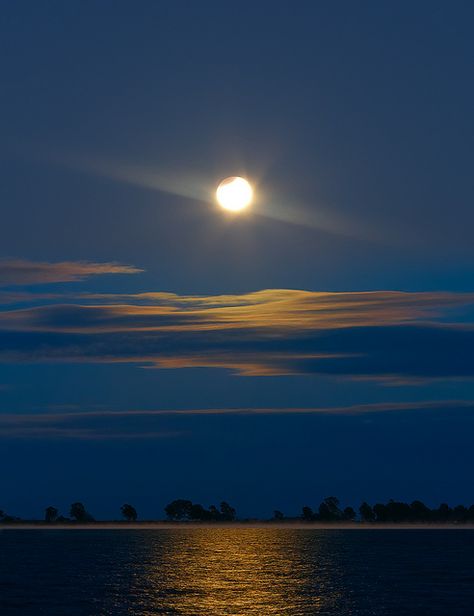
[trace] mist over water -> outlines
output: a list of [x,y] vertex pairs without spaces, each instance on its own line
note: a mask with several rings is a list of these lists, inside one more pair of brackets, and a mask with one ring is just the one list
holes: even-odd
[[284,615],[288,616],[327,615],[379,616],[390,615],[470,615],[474,604],[474,530],[340,530],[183,528],[170,530],[11,530],[0,532],[0,613],[4,616],[45,614],[49,616],[149,616],[157,614],[184,615]]

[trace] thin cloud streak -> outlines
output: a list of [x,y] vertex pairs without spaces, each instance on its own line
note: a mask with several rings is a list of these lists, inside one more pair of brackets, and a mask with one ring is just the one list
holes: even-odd
[[160,416],[215,415],[259,415],[302,414],[358,415],[369,413],[392,412],[407,410],[433,410],[451,408],[474,408],[474,400],[424,400],[426,401],[391,402],[382,402],[341,406],[309,407],[225,407],[181,409],[148,409],[79,411],[20,414],[16,413],[0,413],[0,424],[39,422],[43,423],[53,422],[59,420],[79,418],[107,418],[139,416],[147,417]]
[[92,276],[110,274],[134,274],[143,271],[135,267],[112,262],[98,263],[85,261],[43,262],[33,261],[22,259],[1,259],[0,264],[0,286],[12,286],[45,284],[80,281]]
[[303,416],[312,415],[345,417],[404,412],[467,410],[474,410],[474,401],[457,400],[439,401],[429,401],[376,403],[334,407],[248,408],[166,409],[117,411],[93,411],[33,414],[20,414],[6,413],[0,414],[0,438],[34,438],[97,440],[140,439],[175,438],[187,435],[188,431],[178,430],[157,430],[153,421],[168,418],[184,419],[196,416],[229,416],[240,417],[263,416]]

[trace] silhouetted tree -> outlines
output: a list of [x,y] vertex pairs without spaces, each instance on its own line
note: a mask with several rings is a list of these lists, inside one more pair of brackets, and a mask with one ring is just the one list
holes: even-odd
[[372,522],[375,520],[375,516],[373,508],[366,502],[363,502],[359,508],[359,510],[362,521],[367,522]]
[[395,501],[391,499],[386,505],[386,509],[387,521],[394,522],[405,522],[410,521],[411,515],[411,510],[410,506],[406,503]]
[[2,510],[0,510],[0,522],[6,523],[10,523],[20,521],[19,517],[12,516],[8,514]]
[[1,522],[5,523],[9,523],[16,522],[20,521],[20,518],[6,514],[4,514],[2,520],[1,518]]
[[131,505],[129,504],[124,504],[121,508],[121,512],[123,517],[130,522],[134,521],[133,522],[137,520],[137,512],[135,508]]
[[468,509],[463,505],[459,505],[455,507],[454,506],[452,517],[454,521],[459,522],[466,522],[468,518]]
[[284,515],[281,511],[277,510],[274,510],[273,515],[273,519],[276,520],[280,521],[284,519]]
[[302,509],[302,519],[306,521],[311,521],[315,519],[315,516],[313,510],[308,506],[304,506]]
[[224,501],[220,505],[220,512],[213,504],[206,510],[202,505],[188,500],[178,499],[168,504],[165,508],[166,515],[169,519],[180,520],[186,519],[190,520],[209,521],[233,521],[236,516],[236,510]]
[[318,519],[322,521],[330,521],[333,519],[331,513],[327,505],[324,501],[319,505],[318,512]]
[[220,519],[220,515],[221,515],[219,511],[214,504],[209,507],[209,512],[210,520],[216,521]]
[[437,510],[434,511],[435,516],[435,520],[444,522],[449,521],[452,515],[452,510],[447,503],[442,503]]
[[211,513],[207,510],[200,504],[192,504],[189,515],[189,519],[194,520],[198,520],[203,521],[211,519]]
[[342,515],[342,519],[346,521],[352,521],[354,520],[356,516],[356,512],[353,508],[349,506],[344,509]]
[[236,510],[227,503],[228,502],[223,501],[220,505],[221,519],[225,521],[231,521],[235,520],[236,516]]
[[410,507],[411,513],[411,519],[414,521],[420,521],[424,522],[429,520],[432,516],[431,511],[424,503],[418,500],[416,500],[411,503]]
[[385,504],[378,503],[373,506],[373,512],[375,516],[375,520],[378,522],[386,522],[388,519],[388,515],[387,508]]
[[165,512],[168,518],[176,520],[189,519],[191,514],[192,502],[188,500],[181,499],[177,499],[168,504],[165,508]]
[[94,518],[87,512],[84,506],[81,502],[76,502],[71,505],[70,512],[70,516],[78,522],[84,523],[93,521]]
[[72,521],[70,519],[70,518],[65,517],[61,515],[56,519],[56,522],[63,523]]
[[57,519],[59,513],[58,509],[52,506],[50,506],[45,509],[45,522],[50,523],[55,522]]
[[335,521],[341,519],[341,512],[339,508],[339,500],[333,496],[325,498],[319,507],[319,519],[323,521]]

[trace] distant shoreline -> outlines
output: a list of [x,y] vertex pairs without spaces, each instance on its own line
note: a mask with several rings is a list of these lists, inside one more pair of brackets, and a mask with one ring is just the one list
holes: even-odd
[[72,523],[18,522],[6,524],[0,524],[0,530],[118,530],[154,530],[221,529],[267,529],[318,530],[425,530],[474,530],[473,523],[378,523],[329,523],[307,522],[270,522],[259,521],[220,523],[170,522],[116,522],[97,522],[85,524],[77,523]]

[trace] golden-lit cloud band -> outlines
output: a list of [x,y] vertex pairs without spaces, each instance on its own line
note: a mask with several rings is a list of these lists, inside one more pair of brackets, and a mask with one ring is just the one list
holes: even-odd
[[184,296],[168,293],[144,293],[132,295],[84,295],[76,298],[81,303],[50,305],[0,312],[0,326],[5,328],[76,333],[86,332],[143,331],[170,331],[183,332],[247,330],[269,334],[294,333],[321,330],[411,324],[423,321],[434,322],[451,310],[474,304],[474,294],[378,292],[352,293],[331,293],[278,289],[269,289],[241,295]]
[[474,294],[378,292],[332,293],[282,289],[268,289],[239,295],[189,296],[158,292],[124,295],[104,294],[68,296],[68,304],[44,297],[41,304],[0,310],[0,361],[130,362],[157,368],[223,368],[242,375],[257,376],[319,373],[329,375],[399,381],[438,378],[472,378],[474,374],[474,334],[472,309]]

